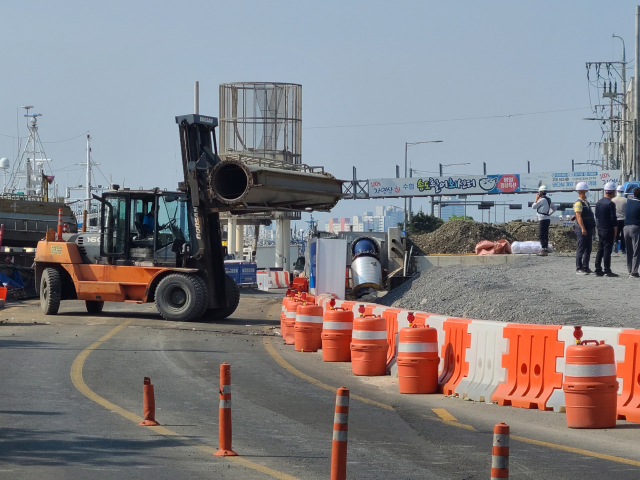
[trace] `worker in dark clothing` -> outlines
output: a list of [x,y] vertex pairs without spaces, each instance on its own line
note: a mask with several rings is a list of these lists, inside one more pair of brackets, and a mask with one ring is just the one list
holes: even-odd
[[579,182],[576,186],[576,191],[578,191],[579,197],[578,201],[574,205],[574,210],[576,222],[575,229],[577,238],[576,267],[576,274],[583,275],[590,274],[589,264],[592,247],[592,239],[595,227],[595,219],[589,203],[586,197],[589,189],[586,182]]
[[[604,188],[604,197],[597,202],[595,210],[595,214],[598,234],[598,250],[596,256],[595,274],[599,276],[616,277],[619,276],[611,271],[611,257],[614,239],[617,237],[617,221],[616,208],[615,204],[612,200],[616,194],[616,184],[613,182],[608,182]],[[604,271],[601,264],[604,263]]]
[[147,236],[153,233],[155,225],[155,222],[154,213],[152,209],[144,216],[143,221],[143,223],[142,227],[144,236]]
[[640,264],[640,186],[633,189],[633,195],[629,196],[625,211],[625,221],[624,232],[627,256],[627,265],[630,278],[640,278],[638,271]]

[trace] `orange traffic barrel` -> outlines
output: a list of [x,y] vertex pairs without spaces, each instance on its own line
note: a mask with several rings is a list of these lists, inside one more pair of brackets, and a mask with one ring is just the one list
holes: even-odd
[[347,362],[351,361],[351,352],[350,348],[354,318],[353,312],[349,310],[345,310],[341,308],[330,309],[325,311],[323,319],[323,328],[321,336],[322,343],[323,361],[328,362]]
[[294,332],[297,307],[303,303],[299,298],[293,298],[285,299],[285,317],[282,323],[281,331],[284,342],[288,345],[293,345],[295,332]]
[[616,426],[618,382],[616,378],[616,369],[613,346],[594,340],[586,340],[577,345],[567,347],[563,389],[565,395],[566,419],[568,428],[611,428]]
[[387,356],[388,347],[386,321],[384,318],[373,315],[367,315],[355,319],[353,325],[352,341],[350,347],[351,351],[352,371],[354,375],[369,376],[380,376],[386,374]]
[[399,385],[399,392],[403,394],[422,394],[435,393],[438,389],[438,367],[440,360],[438,355],[437,330],[428,326],[414,328],[408,327],[400,329],[397,360]]
[[294,347],[296,351],[307,352],[315,352],[322,347],[322,341],[321,336],[323,328],[323,308],[312,304],[304,304],[298,305],[294,329]]

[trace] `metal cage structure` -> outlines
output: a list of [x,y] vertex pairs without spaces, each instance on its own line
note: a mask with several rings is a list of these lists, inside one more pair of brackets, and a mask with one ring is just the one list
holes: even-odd
[[302,86],[298,84],[263,82],[236,82],[220,84],[219,91],[220,98],[219,131],[219,154],[222,160],[238,160],[246,163],[287,169],[302,164],[301,146],[302,136]]

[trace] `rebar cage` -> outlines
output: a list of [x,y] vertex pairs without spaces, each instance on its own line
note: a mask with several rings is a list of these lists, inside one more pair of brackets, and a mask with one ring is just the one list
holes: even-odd
[[283,164],[301,164],[302,110],[302,86],[298,84],[263,82],[238,82],[234,83],[220,84],[219,154],[222,159],[234,159],[251,163],[256,160],[265,160]]

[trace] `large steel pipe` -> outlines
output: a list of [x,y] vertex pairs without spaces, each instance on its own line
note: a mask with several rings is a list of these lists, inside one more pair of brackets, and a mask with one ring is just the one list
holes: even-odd
[[210,171],[210,198],[230,206],[233,212],[252,212],[264,210],[283,209],[303,210],[307,209],[329,211],[341,199],[343,182],[326,173],[312,173],[294,170],[301,166],[291,164],[291,169],[284,163],[285,168],[278,168],[250,165],[234,160],[226,160],[219,163]]

